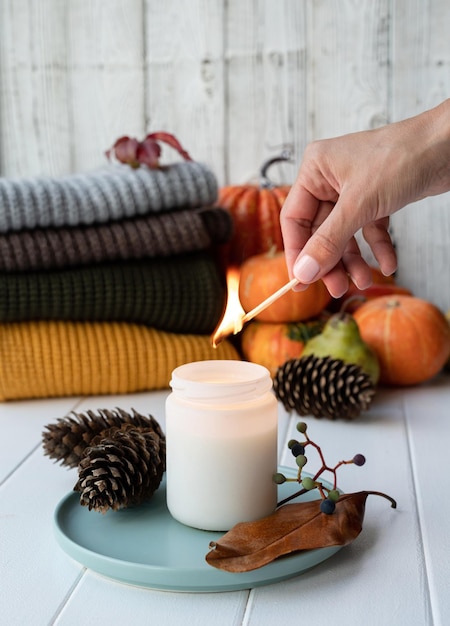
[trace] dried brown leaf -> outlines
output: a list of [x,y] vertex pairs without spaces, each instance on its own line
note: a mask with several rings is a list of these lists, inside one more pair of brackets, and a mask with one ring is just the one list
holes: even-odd
[[339,545],[343,546],[352,542],[361,532],[365,509],[365,502],[370,492],[363,491],[355,493],[340,495],[334,514],[326,515],[320,511],[320,500],[309,501],[283,505],[271,515],[253,522],[238,523],[217,542],[210,543],[211,550],[206,556],[206,560],[211,566],[234,573],[250,571],[263,566],[281,556],[300,551]]

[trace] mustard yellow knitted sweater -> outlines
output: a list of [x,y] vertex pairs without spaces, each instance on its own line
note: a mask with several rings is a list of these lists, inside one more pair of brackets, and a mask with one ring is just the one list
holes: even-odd
[[143,326],[127,323],[38,321],[0,324],[0,401],[65,396],[115,394],[124,394],[168,387],[172,370],[183,363],[212,359],[241,359],[231,343],[224,341],[217,349],[211,348],[209,336],[168,333]]

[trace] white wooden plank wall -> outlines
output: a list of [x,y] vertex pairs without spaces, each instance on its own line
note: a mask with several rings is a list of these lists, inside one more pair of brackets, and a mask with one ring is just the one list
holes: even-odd
[[[294,163],[274,168],[275,182],[293,182],[306,143],[314,139],[377,126],[418,113],[450,96],[450,12],[448,0],[195,0],[39,0],[0,0],[0,173],[5,176],[54,175],[90,169],[104,163],[104,152],[122,133],[140,137],[153,130],[173,131],[195,158],[210,164],[221,183],[240,183],[257,178],[261,162],[288,144],[294,148]],[[420,202],[393,217],[392,228],[400,260],[398,278],[418,295],[430,299],[446,311],[450,303],[450,194]],[[177,156],[166,148],[164,157],[170,161]]]

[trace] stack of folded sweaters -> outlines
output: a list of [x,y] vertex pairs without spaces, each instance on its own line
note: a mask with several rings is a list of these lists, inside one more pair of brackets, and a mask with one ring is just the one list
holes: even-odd
[[215,260],[214,247],[229,240],[232,233],[232,218],[228,212],[213,205],[217,195],[217,182],[210,170],[199,163],[188,161],[153,170],[114,164],[93,172],[58,178],[0,179],[0,400],[78,395],[120,394],[168,387],[172,369],[183,363],[209,359],[239,359],[233,344],[225,341],[215,350],[210,344],[210,336],[222,316],[226,299],[226,284]]

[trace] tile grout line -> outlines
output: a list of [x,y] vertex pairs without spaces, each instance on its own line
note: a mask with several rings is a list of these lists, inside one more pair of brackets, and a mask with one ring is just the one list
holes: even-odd
[[[16,464],[0,481],[0,488],[12,477],[15,472],[19,470],[22,466],[42,445],[41,439],[36,445],[32,447],[28,453],[24,456],[22,458],[19,463]],[[72,408],[64,413],[66,415],[73,411],[83,402],[84,398],[79,398],[74,404]]]
[[61,615],[68,602],[72,596],[76,589],[87,572],[87,568],[83,567],[71,586],[69,588],[56,610],[52,618],[48,623],[48,626],[52,626],[57,623],[57,621]]
[[[253,611],[253,607],[256,601],[255,596],[259,587],[254,587],[248,590],[247,601],[245,605],[241,626],[249,626]],[[279,433],[282,439],[283,445],[279,446],[278,457],[278,465],[280,465],[285,451],[291,424],[293,419],[297,419],[298,415],[290,414],[285,416],[285,420],[284,428],[282,433],[280,433],[280,427],[279,428]],[[280,414],[278,418],[280,421]]]
[[23,456],[20,462],[10,470],[0,482],[0,487],[2,487],[23,464],[36,452],[41,445],[41,443],[37,443],[24,457]]
[[407,410],[405,398],[403,396],[402,405],[403,420],[406,434],[407,448],[409,460],[409,465],[411,469],[412,487],[416,503],[415,512],[415,516],[420,535],[419,546],[421,556],[425,567],[423,578],[427,596],[427,610],[431,626],[435,623],[433,610],[433,606],[431,600],[431,591],[427,565],[427,561],[425,549],[422,523],[421,521],[419,495],[418,489],[417,474],[415,466],[413,454],[412,453],[413,443],[411,431],[407,418]]
[[245,605],[243,617],[241,624],[241,626],[248,626],[250,623],[253,608],[255,600],[255,594],[256,588],[248,589],[247,601]]

